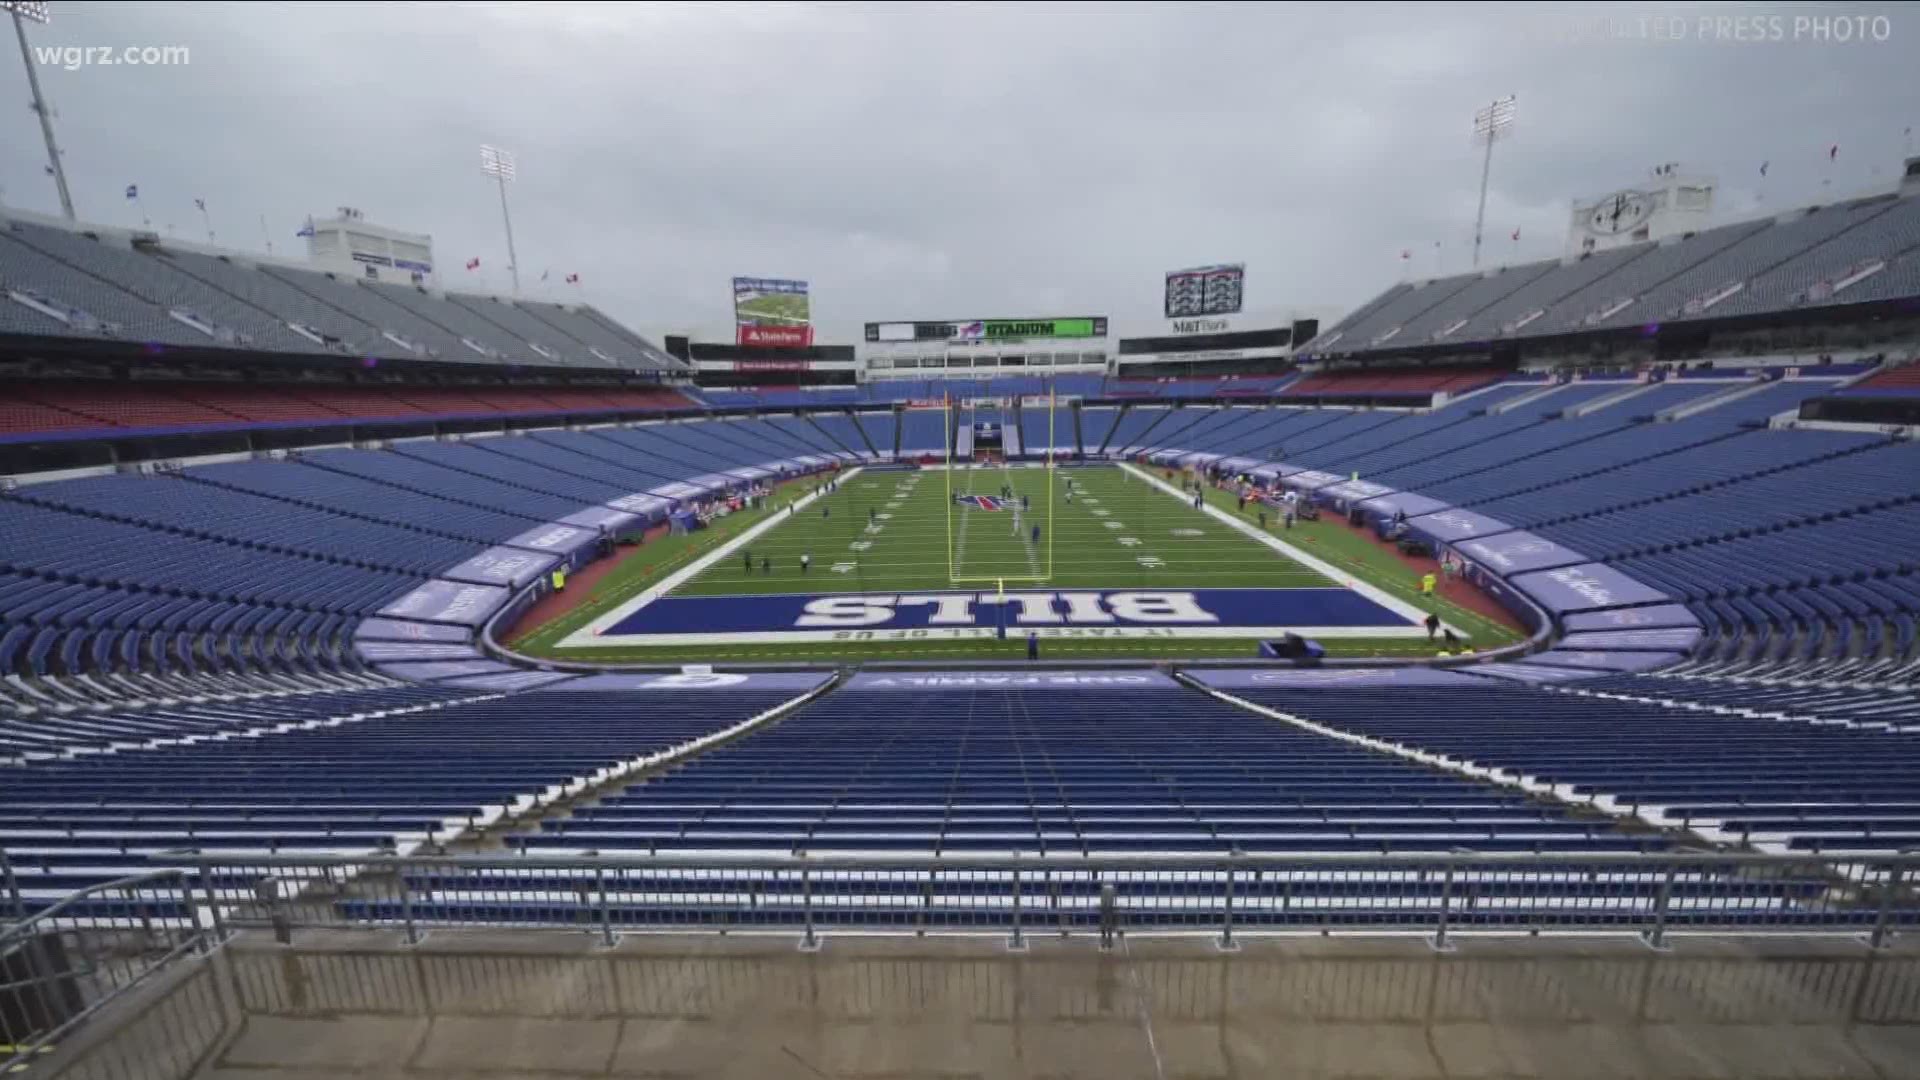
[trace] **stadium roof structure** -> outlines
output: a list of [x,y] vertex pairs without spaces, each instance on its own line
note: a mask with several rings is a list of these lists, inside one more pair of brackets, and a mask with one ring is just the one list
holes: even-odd
[[589,305],[558,303],[363,281],[310,269],[297,262],[173,243],[150,231],[80,226],[12,214],[0,217],[0,340],[11,351],[44,357],[98,358],[129,354],[247,362],[267,358],[279,367],[307,362],[394,363],[426,369],[536,369],[640,375],[685,371],[686,365]]
[[1486,351],[1499,343],[1577,338],[1594,335],[1651,335],[1676,324],[1802,322],[1894,305],[1920,311],[1920,194],[1880,195],[1797,209],[1781,214],[1571,258],[1503,266],[1479,272],[1396,284],[1300,348],[1301,360]]

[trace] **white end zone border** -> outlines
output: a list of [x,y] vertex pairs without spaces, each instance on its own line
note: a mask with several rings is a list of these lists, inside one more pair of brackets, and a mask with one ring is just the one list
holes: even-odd
[[[657,600],[785,521],[791,514],[776,511],[730,540],[580,628],[558,643],[559,648],[581,648],[606,643],[599,639],[601,634],[630,615]],[[822,496],[817,492],[797,499],[791,504],[793,515]],[[851,480],[865,470],[857,465],[836,476],[835,484]]]
[[[1203,509],[1206,514],[1251,538],[1318,572],[1333,582],[1349,589],[1419,626],[1423,626],[1427,612],[1343,571],[1329,563],[1206,502]],[[1185,500],[1189,497],[1173,486],[1130,463],[1120,462],[1119,467],[1132,473],[1171,496]],[[1444,622],[1443,627],[1452,630],[1464,640],[1472,640],[1465,630]]]

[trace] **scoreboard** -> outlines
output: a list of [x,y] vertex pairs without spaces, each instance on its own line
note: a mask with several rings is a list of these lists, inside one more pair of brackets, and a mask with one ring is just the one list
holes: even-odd
[[1031,339],[1070,339],[1103,338],[1108,335],[1108,318],[1103,316],[899,322],[870,322],[865,324],[865,340],[870,343],[946,342],[967,343],[1016,342]]
[[1167,319],[1189,318],[1196,316],[1238,314],[1242,310],[1245,270],[1244,264],[1220,264],[1168,272],[1165,276],[1164,314]]

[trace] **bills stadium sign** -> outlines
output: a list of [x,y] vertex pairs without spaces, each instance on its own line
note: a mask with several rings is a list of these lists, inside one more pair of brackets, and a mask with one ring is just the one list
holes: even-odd
[[1411,618],[1344,587],[1298,589],[1093,590],[818,594],[678,597],[639,596],[564,639],[562,648],[913,641],[1023,637],[1030,632],[1052,639],[1265,638],[1290,632],[1312,637],[1414,637],[1425,631]]

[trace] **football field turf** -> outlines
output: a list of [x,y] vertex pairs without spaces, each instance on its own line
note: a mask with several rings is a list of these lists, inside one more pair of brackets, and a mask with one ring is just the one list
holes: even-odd
[[[1345,589],[1350,584],[1411,611],[1411,583],[1383,591],[1370,588],[1367,573],[1334,569],[1335,551],[1315,551],[1336,577],[1315,570],[1132,470],[1105,466],[1053,470],[1017,465],[910,471],[862,471],[793,512],[782,506],[727,525],[729,538],[766,517],[767,530],[727,554],[699,535],[656,542],[661,551],[645,572],[604,580],[592,603],[519,640],[515,646],[533,655],[607,662],[641,662],[1011,658],[1025,655],[1024,628],[998,614],[997,596],[1050,591],[1062,598],[1079,589],[1088,614],[1095,604],[1173,593],[1273,608],[1272,622],[1302,623],[1290,601],[1313,601],[1303,611],[1385,610]],[[966,631],[923,630],[891,633],[726,633],[797,625],[803,604],[822,598],[887,597],[888,601],[958,595],[977,596],[983,609]],[[1130,636],[1125,631],[1044,628],[1043,657],[1142,658],[1256,656],[1258,634],[1222,627]],[[1432,647],[1400,625],[1333,627],[1322,641],[1333,655],[1429,655]],[[1442,616],[1482,646],[1505,632],[1443,607]],[[1276,513],[1268,512],[1268,531],[1306,549],[1321,526],[1282,533]],[[666,620],[677,604],[679,625],[651,629],[663,643],[647,643],[636,623]],[[992,631],[996,623],[1009,623],[1005,640]],[[1240,521],[1258,524],[1251,508]]]
[[779,293],[767,293],[742,302],[738,307],[737,316],[753,321],[787,324],[806,324],[809,320],[810,298],[803,294]]

